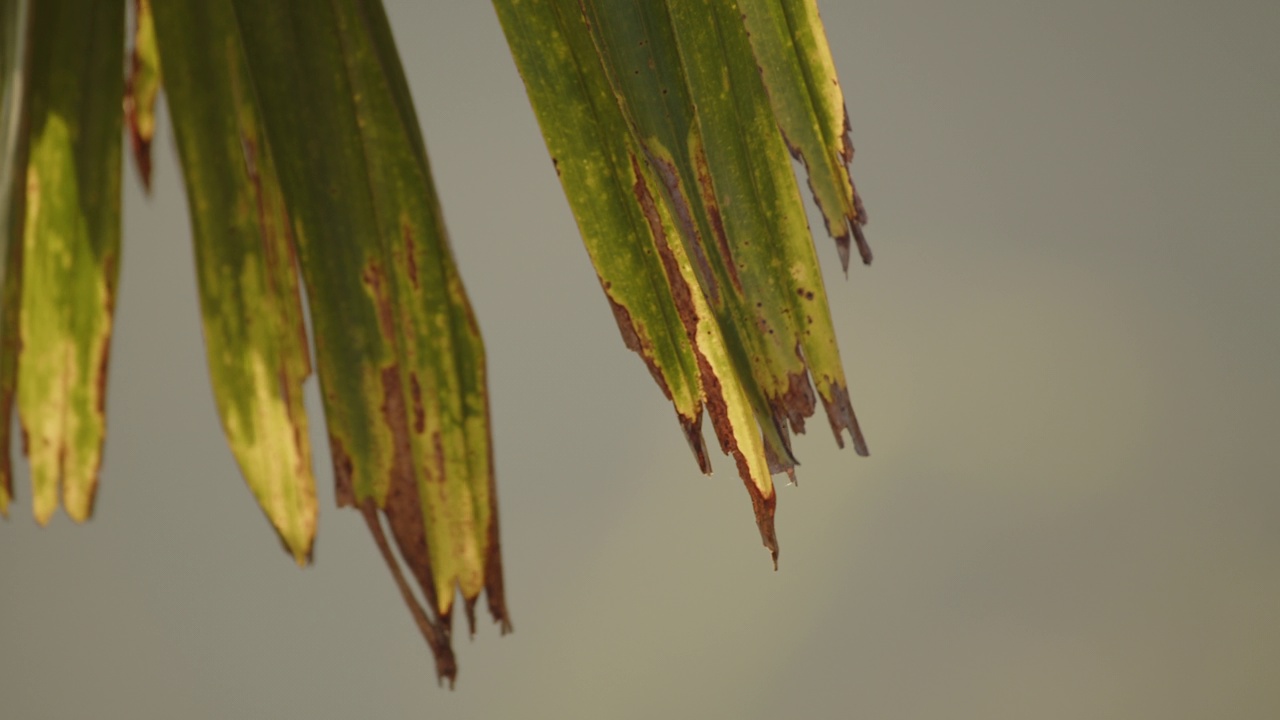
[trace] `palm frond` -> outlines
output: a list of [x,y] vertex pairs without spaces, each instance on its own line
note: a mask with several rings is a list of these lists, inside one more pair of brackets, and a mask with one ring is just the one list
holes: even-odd
[[[834,80],[829,55],[812,5],[790,8],[795,16],[809,21],[792,45],[789,34],[760,42],[748,30],[785,16],[783,7],[723,0],[623,3],[600,0],[495,0],[495,5],[571,206],[627,345],[640,354],[673,404],[704,472],[711,472],[698,427],[705,406],[722,449],[731,456],[750,494],[762,540],[777,561],[772,474],[795,474],[790,432],[803,432],[820,396],[839,444],[847,431],[860,455],[868,452],[850,403],[820,271],[783,135],[800,116],[817,137],[836,103],[844,124],[843,99],[828,93],[813,101],[803,76],[783,94],[776,86],[794,80],[763,69],[781,52],[770,44],[774,39],[792,49],[789,66],[821,81]],[[847,249],[850,227],[861,240],[859,203],[847,178],[851,147],[827,143],[809,151],[825,163],[810,165],[810,184],[843,210],[835,234]]]

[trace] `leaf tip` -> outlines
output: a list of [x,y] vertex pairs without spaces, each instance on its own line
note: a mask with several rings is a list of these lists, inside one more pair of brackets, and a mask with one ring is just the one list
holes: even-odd
[[848,431],[856,453],[860,456],[869,456],[869,450],[850,400],[847,388],[841,384],[832,381],[820,395],[832,430],[839,447],[843,448],[845,444],[843,436],[844,430]]
[[700,470],[703,474],[708,476],[712,474],[712,468],[702,431],[701,423],[702,417],[700,413],[692,417],[677,413],[682,430],[698,464]]

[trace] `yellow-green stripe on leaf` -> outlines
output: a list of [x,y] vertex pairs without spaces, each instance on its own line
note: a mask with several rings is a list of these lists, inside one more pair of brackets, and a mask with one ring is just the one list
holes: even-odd
[[310,368],[287,212],[284,206],[247,73],[231,6],[224,3],[159,3],[155,15],[168,83],[168,103],[183,169],[192,224],[207,360],[223,429],[247,483],[287,549],[301,565],[309,559],[317,522],[317,507],[302,385]]
[[33,4],[29,118],[30,144],[26,176],[26,203],[17,392],[18,409],[28,441],[36,520],[47,523],[61,500],[69,516],[81,522],[91,515],[105,433],[106,371],[117,275],[120,234],[120,174],[123,78],[124,3],[92,0],[44,0]]

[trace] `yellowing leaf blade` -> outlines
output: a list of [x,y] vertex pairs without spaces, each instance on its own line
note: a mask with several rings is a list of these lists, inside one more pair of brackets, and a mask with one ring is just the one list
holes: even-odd
[[69,516],[81,522],[91,514],[105,434],[106,370],[117,274],[120,233],[120,173],[122,114],[123,7],[121,3],[86,0],[53,0],[33,4],[30,88],[30,154],[27,165],[22,297],[20,310],[17,396],[31,467],[36,520],[47,523],[61,499]]
[[488,433],[488,408],[478,336],[454,268],[419,129],[383,10],[376,0],[265,3],[237,0],[233,5],[270,148],[293,223],[315,334],[317,367],[325,400],[341,503],[359,506],[387,557],[383,520],[427,600],[427,609],[418,607],[393,561],[393,573],[436,657],[438,674],[452,679],[455,668],[449,637],[454,594],[460,589],[469,608],[485,587],[496,622],[508,624],[499,581],[493,581],[499,560]]
[[162,4],[156,14],[169,81],[168,100],[183,168],[192,223],[207,357],[222,426],[246,481],[287,549],[301,565],[309,561],[318,515],[302,385],[310,366],[290,236],[291,230],[244,61],[231,7],[223,3]]

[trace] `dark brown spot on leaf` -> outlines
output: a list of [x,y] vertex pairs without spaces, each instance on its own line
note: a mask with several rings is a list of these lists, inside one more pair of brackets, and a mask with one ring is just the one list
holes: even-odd
[[425,410],[422,402],[420,386],[416,373],[410,372],[410,389],[413,408],[414,424],[414,432],[420,434],[425,431]]
[[386,286],[386,279],[380,265],[376,262],[370,262],[362,274],[362,281],[370,290],[374,297],[379,323],[379,328],[383,336],[389,340],[395,338],[395,331],[394,312],[389,297],[389,292]]
[[412,285],[415,290],[419,289],[419,282],[416,249],[412,229],[407,222],[402,225],[402,236],[404,245],[406,269],[409,278]]
[[331,433],[329,437],[329,442],[334,469],[335,483],[335,500],[338,507],[355,506],[355,499],[353,483],[353,475],[354,469],[352,459],[345,449],[345,445],[339,437]]
[[800,372],[788,374],[788,387],[775,406],[775,410],[781,410],[780,416],[786,419],[790,425],[792,432],[803,434],[805,430],[805,421],[808,417],[812,416],[816,409],[816,400],[807,372]]
[[391,471],[393,483],[398,476],[413,477],[412,453],[408,430],[405,402],[399,366],[394,363],[383,368],[380,374],[383,396],[380,408],[383,424],[388,430],[392,440],[393,452]]
[[152,132],[144,132],[139,123],[139,101],[136,90],[139,75],[142,71],[142,61],[136,45],[136,25],[140,16],[140,0],[135,0],[135,44],[131,53],[129,71],[125,80],[123,106],[130,137],[133,156],[145,191],[149,194],[151,187],[152,161],[151,152]]
[[724,265],[729,275],[731,283],[740,294],[744,291],[738,272],[737,264],[733,260],[729,245],[713,183],[707,164],[705,154],[700,148],[696,158],[697,180],[711,227],[718,248]]

